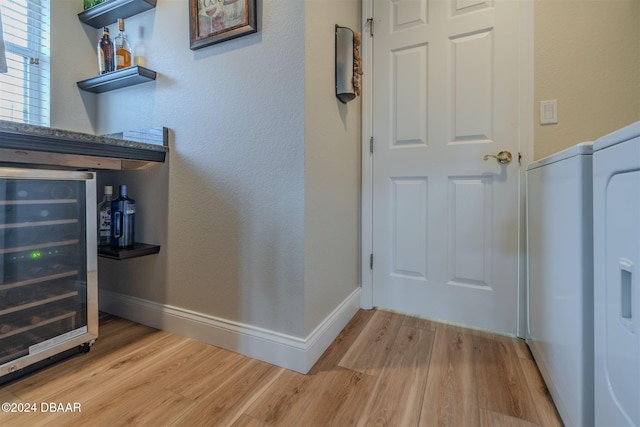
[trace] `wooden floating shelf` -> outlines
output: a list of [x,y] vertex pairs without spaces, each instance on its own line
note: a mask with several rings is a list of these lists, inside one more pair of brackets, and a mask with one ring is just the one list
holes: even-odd
[[86,10],[77,15],[80,21],[95,28],[101,28],[117,22],[118,17],[124,19],[151,9],[156,7],[156,0],[109,0]]
[[94,93],[100,93],[152,81],[156,80],[156,72],[140,66],[132,66],[104,74],[81,81],[77,82],[77,86],[82,90]]
[[160,245],[154,245],[136,242],[133,247],[125,248],[113,248],[106,246],[107,247],[98,246],[98,256],[111,259],[122,260],[155,254],[159,253],[160,249]]

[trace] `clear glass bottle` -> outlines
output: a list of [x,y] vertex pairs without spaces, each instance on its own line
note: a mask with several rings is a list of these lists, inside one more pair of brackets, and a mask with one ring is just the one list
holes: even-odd
[[97,206],[98,242],[98,246],[105,246],[110,245],[111,223],[111,203],[113,199],[112,195],[113,191],[112,186],[105,186],[103,198],[101,202]]
[[105,73],[105,69],[104,52],[102,49],[102,38],[99,38],[98,41],[97,45],[97,49],[98,67],[99,75]]
[[146,63],[147,51],[146,46],[144,42],[144,27],[139,27],[138,39],[134,47],[133,53],[134,59],[134,64],[138,66],[146,67]]
[[119,33],[115,40],[116,62],[116,69],[120,69],[130,67],[132,64],[132,52],[131,47],[127,38],[125,31],[124,23],[124,19],[120,18],[118,20],[119,29]]
[[135,241],[135,217],[136,209],[135,200],[128,197],[126,185],[120,185],[119,190],[120,196],[111,202],[111,247],[122,248],[134,246]]
[[99,45],[103,59],[104,65],[104,70],[100,70],[101,74],[104,74],[115,70],[115,51],[113,43],[109,36],[109,28],[104,26],[103,32],[103,36],[100,41]]

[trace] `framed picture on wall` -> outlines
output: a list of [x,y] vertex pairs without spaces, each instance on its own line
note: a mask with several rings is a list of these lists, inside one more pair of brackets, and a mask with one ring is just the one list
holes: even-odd
[[256,0],[189,0],[190,18],[190,48],[194,50],[245,35],[257,32],[256,5]]

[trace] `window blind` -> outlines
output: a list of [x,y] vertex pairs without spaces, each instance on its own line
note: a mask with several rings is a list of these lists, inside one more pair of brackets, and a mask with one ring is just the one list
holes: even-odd
[[50,126],[50,0],[1,0],[0,9],[8,72],[0,75],[0,119],[45,126]]

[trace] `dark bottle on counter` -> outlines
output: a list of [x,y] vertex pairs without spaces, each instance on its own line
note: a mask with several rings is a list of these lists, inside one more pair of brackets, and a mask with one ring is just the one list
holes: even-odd
[[136,208],[135,201],[127,196],[127,185],[119,185],[119,197],[111,202],[111,239],[110,243],[111,247],[120,248],[130,247],[134,245],[135,241],[135,218]]

